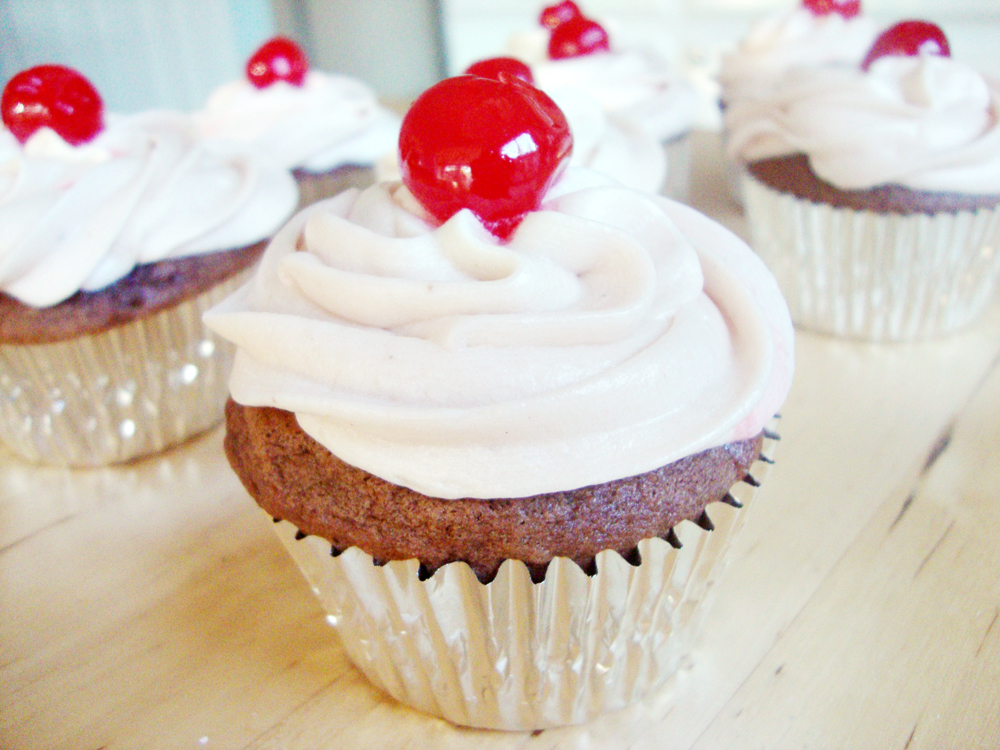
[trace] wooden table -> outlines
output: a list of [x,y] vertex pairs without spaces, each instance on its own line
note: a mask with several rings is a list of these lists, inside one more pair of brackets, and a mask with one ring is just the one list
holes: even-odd
[[[783,414],[778,460],[740,540],[703,636],[685,669],[656,696],[586,725],[523,735],[460,729],[400,706],[373,689],[347,661],[310,590],[224,462],[219,429],[163,456],[117,468],[80,472],[40,468],[0,456],[0,748],[282,749],[353,748],[838,748],[999,748],[1000,730],[1000,310],[997,306],[975,328],[945,340],[906,346],[874,346],[798,332],[796,380]],[[698,136],[693,202],[741,232],[743,221],[724,193],[716,137]]]

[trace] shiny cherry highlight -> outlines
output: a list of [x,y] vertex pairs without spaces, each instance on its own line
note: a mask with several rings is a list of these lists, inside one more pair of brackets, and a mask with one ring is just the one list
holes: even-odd
[[280,80],[296,86],[301,86],[308,71],[308,61],[302,49],[293,40],[283,37],[274,37],[263,44],[249,59],[246,66],[246,75],[251,84],[261,90]]
[[403,182],[425,209],[441,223],[465,207],[471,210],[489,231],[502,240],[508,238],[528,212],[538,209],[547,190],[563,171],[572,150],[572,138],[565,116],[547,95],[519,79],[502,76],[501,80],[464,75],[440,81],[419,96],[405,116],[400,131],[399,152]]
[[499,80],[501,74],[511,77],[515,77],[533,85],[534,81],[530,67],[521,61],[511,57],[496,57],[477,62],[469,66],[464,73],[490,79]]
[[41,127],[49,127],[70,144],[76,146],[91,140],[103,129],[103,101],[93,85],[80,73],[68,67],[57,65],[41,65],[23,71],[11,78],[4,89],[0,103],[3,123],[23,145]]
[[836,13],[847,19],[853,18],[861,13],[861,0],[803,0],[803,6],[809,10],[816,16],[824,16]]
[[539,19],[539,23],[543,26],[549,29],[554,29],[565,22],[577,17],[582,17],[582,13],[577,5],[571,0],[564,0],[557,4],[545,7],[542,12]]
[[608,35],[604,28],[593,20],[581,16],[572,18],[553,29],[548,46],[548,54],[551,59],[562,59],[609,51],[610,47]]

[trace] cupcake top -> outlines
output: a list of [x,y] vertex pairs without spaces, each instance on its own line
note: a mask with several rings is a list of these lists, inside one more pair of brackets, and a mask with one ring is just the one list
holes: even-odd
[[[909,52],[897,50],[868,56],[863,65],[791,70],[768,96],[734,102],[725,110],[730,155],[749,161],[794,154],[806,154],[813,172],[823,180],[843,190],[864,189],[887,184],[901,185],[912,190],[982,194],[1000,194],[1000,85],[946,55],[929,51],[918,42]],[[903,22],[882,35],[890,39],[898,27],[912,22]]]
[[398,135],[399,117],[379,105],[375,93],[357,79],[310,70],[300,49],[289,40],[276,38],[263,45],[248,62],[246,78],[224,84],[212,93],[204,109],[194,115],[203,137],[247,145],[266,154],[287,168],[316,173],[329,171],[341,166],[373,164],[384,153],[393,149]]
[[[126,116],[108,114],[83,141],[56,121],[26,131],[17,119],[8,117],[11,93],[20,77],[15,77],[4,92],[4,128],[0,133],[0,255],[0,290],[35,308],[53,306],[80,291],[98,290],[129,274],[139,264],[241,247],[268,237],[290,214],[298,201],[295,185],[288,171],[246,153],[214,151],[198,138],[189,118],[177,112],[156,111]],[[21,111],[32,109],[22,102]]]
[[[403,125],[400,145],[405,183],[384,183],[316,204],[301,213],[274,238],[254,281],[206,316],[206,324],[239,347],[230,389],[236,402],[250,406],[274,406],[294,412],[302,429],[343,460],[389,481],[438,498],[504,498],[577,488],[650,471],[689,454],[757,434],[785,398],[792,372],[792,330],[787,309],[771,275],[743,242],[689,208],[621,187],[595,172],[569,167],[565,122],[544,95],[528,86],[502,81],[493,86],[500,98],[529,97],[531,122],[502,131],[496,115],[515,108],[463,102],[473,122],[460,123],[425,105],[440,88],[452,104],[463,87],[486,89],[493,82],[467,76],[440,83],[418,99]],[[495,153],[497,159],[450,163],[454,153],[469,153],[470,132],[483,134],[479,152]],[[506,198],[493,200],[499,187],[508,187]]]
[[755,23],[734,52],[724,55],[719,80],[722,87],[722,99],[727,104],[747,97],[766,96],[781,80],[787,71],[794,68],[834,64],[856,65],[862,60],[878,33],[874,20],[860,13],[860,2],[810,0],[790,9],[780,12]]
[[[595,33],[596,22],[583,16],[573,3],[564,2],[543,11],[541,22],[546,28],[517,33],[508,40],[508,53],[530,65],[536,85],[558,100],[560,92],[567,89],[583,93],[599,103],[604,112],[622,122],[634,123],[661,143],[690,131],[695,114],[696,98],[694,91],[665,60],[649,51],[619,49],[604,35],[604,42],[588,47],[574,40]],[[554,19],[552,11],[572,5],[561,20]]]

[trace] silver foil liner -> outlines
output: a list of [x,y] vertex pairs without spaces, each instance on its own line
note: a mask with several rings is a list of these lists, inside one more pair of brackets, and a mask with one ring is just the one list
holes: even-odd
[[[532,583],[527,567],[521,561],[507,560],[492,583],[482,584],[466,563],[450,563],[422,581],[417,560],[395,561],[377,567],[370,556],[354,547],[334,557],[326,539],[303,536],[288,522],[271,523],[313,588],[351,660],[372,683],[406,705],[461,725],[504,730],[532,730],[587,721],[602,712],[630,704],[666,681],[678,668],[708,608],[710,596],[734,539],[744,524],[755,487],[742,481],[730,493],[743,508],[716,502],[709,507],[714,531],[687,521],[674,528],[681,548],[657,538],[640,541],[637,560],[627,561],[614,550],[598,554],[595,574],[589,575],[566,557],[552,560],[541,583]],[[759,483],[766,475],[775,439],[766,438],[763,461],[756,462],[751,473]]]
[[323,173],[312,173],[301,170],[295,170],[294,174],[299,190],[299,204],[297,210],[323,199],[333,197],[346,190],[353,187],[362,190],[374,184],[376,180],[375,167],[358,165],[345,165]]
[[242,284],[253,271],[249,269],[172,308],[98,334],[42,345],[0,345],[0,441],[26,460],[57,465],[83,467],[117,463],[160,451],[218,424],[222,416],[235,347],[208,330],[201,321],[202,314]]
[[1000,271],[1000,210],[912,215],[887,215],[817,204],[772,189],[745,173],[743,185],[752,246],[777,279],[796,324],[820,332],[873,341],[911,341],[951,333],[975,321],[993,299]]
[[666,197],[682,202],[686,202],[689,196],[689,187],[692,168],[692,151],[690,135],[685,133],[662,143],[666,158],[667,172],[661,192]]

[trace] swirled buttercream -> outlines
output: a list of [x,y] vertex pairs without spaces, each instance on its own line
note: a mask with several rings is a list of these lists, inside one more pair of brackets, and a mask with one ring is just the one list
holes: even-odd
[[548,193],[541,210],[528,215],[507,244],[500,244],[465,209],[440,226],[429,224],[407,190],[398,183],[381,183],[360,194],[354,190],[300,212],[273,240],[253,281],[206,315],[206,324],[239,347],[231,385],[233,399],[246,405],[273,406],[294,412],[302,429],[339,457],[386,480],[440,498],[502,498],[571,489],[646,472],[706,448],[756,434],[785,398],[792,370],[792,330],[786,306],[771,275],[741,241],[688,207],[618,187],[592,172],[572,168]]
[[1000,86],[955,59],[933,55],[912,57],[892,56],[877,59],[866,72],[854,66],[791,70],[768,96],[734,102],[725,111],[729,154],[748,161],[805,152],[816,176],[845,191],[893,183],[915,190],[984,194],[1000,194]]
[[836,12],[818,16],[801,6],[768,17],[755,23],[734,52],[724,55],[719,76],[723,101],[728,103],[747,97],[766,95],[781,79],[793,67],[835,64],[857,65],[863,59],[877,35],[877,27],[872,19],[862,14],[847,20]]
[[235,80],[220,87],[211,95],[203,110],[194,115],[204,137],[247,144],[268,154],[284,167],[312,172],[324,172],[347,164],[370,165],[386,152],[395,149],[400,123],[399,117],[378,104],[374,92],[358,80],[345,76],[309,71],[300,87],[281,80],[260,90],[245,80]]
[[41,308],[59,303],[80,290],[97,290],[127,275],[136,265],[250,245],[271,235],[294,210],[298,193],[289,171],[240,151],[217,152],[198,139],[189,119],[179,113],[149,112],[130,116],[108,115],[105,129],[94,140],[74,148],[51,130],[43,127],[21,147],[6,130],[0,133],[0,289],[29,305]]
[[599,103],[604,112],[622,121],[635,123],[661,143],[689,132],[694,119],[697,101],[693,88],[662,58],[643,50],[627,50],[598,53],[554,60],[547,56],[547,32],[539,30],[515,34],[507,43],[508,52],[531,66],[536,85],[555,98],[554,91],[574,89],[585,93]]

